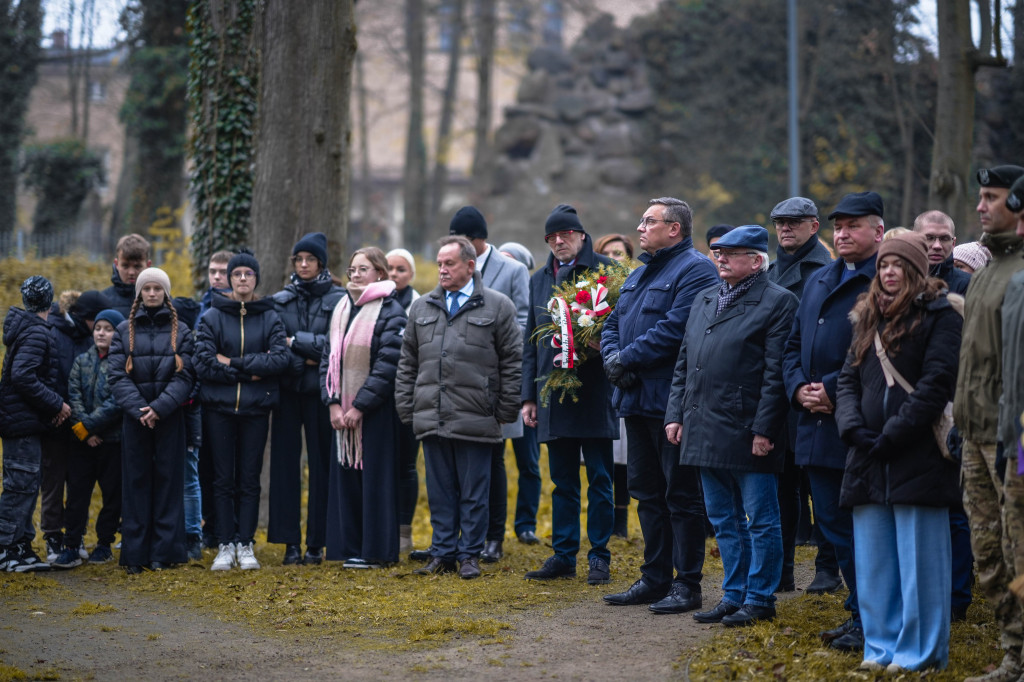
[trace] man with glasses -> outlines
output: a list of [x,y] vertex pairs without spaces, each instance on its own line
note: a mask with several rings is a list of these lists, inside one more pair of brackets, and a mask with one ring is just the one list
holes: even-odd
[[827,540],[834,546],[843,577],[850,591],[844,606],[852,616],[836,628],[821,633],[822,640],[838,650],[858,651],[863,648],[863,634],[857,602],[852,515],[850,510],[838,506],[848,447],[840,438],[834,415],[838,377],[852,338],[852,328],[847,316],[860,294],[867,290],[876,271],[875,260],[884,232],[882,199],[876,192],[847,193],[828,217],[834,224],[833,240],[839,258],[807,278],[783,361],[785,385],[791,404],[798,414],[795,462],[806,469],[814,503],[815,518]]
[[951,293],[965,295],[971,275],[954,267],[952,252],[956,243],[954,222],[950,216],[938,210],[932,210],[921,214],[914,221],[913,230],[923,235],[928,245],[929,275],[942,279],[946,282]]
[[703,504],[698,471],[693,467],[679,464],[679,449],[665,438],[664,422],[673,372],[692,304],[698,292],[719,284],[717,272],[710,260],[692,247],[692,211],[687,203],[673,197],[651,199],[638,227],[642,266],[632,272],[622,286],[618,303],[605,324],[601,340],[605,371],[614,388],[612,403],[619,416],[625,419],[628,448],[628,485],[631,496],[638,500],[638,515],[644,540],[644,560],[640,578],[625,592],[606,595],[603,600],[612,605],[648,605],[654,613],[681,613],[702,607],[701,586],[705,541]]
[[[770,214],[778,241],[776,256],[768,271],[769,280],[787,289],[799,299],[802,295],[807,278],[822,267],[832,262],[832,256],[818,237],[819,224],[817,207],[811,199],[795,196],[778,203]],[[779,500],[782,523],[783,551],[783,570],[778,591],[792,591],[796,589],[794,573],[796,536],[802,507],[809,487],[804,471],[796,465],[794,449],[797,430],[797,411],[789,410],[789,437],[785,445],[785,464],[779,479]],[[816,527],[815,534],[818,538],[814,578],[805,590],[810,594],[820,594],[837,591],[842,585],[835,550]]]

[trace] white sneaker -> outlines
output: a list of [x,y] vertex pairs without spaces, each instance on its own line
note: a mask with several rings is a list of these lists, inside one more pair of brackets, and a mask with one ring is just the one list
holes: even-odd
[[219,551],[211,567],[211,570],[218,571],[224,571],[229,570],[236,564],[235,551],[235,545],[231,543],[219,545]]
[[260,569],[261,567],[254,555],[253,542],[245,545],[239,543],[237,546],[237,558],[239,567],[244,570]]
[[80,557],[84,560],[88,560],[90,555],[89,551],[85,548],[84,541],[82,541],[78,549],[78,553]]

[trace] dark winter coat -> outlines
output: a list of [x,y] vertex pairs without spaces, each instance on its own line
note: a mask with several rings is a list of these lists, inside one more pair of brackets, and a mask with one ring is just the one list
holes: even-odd
[[[267,414],[277,404],[279,399],[279,377],[288,367],[288,352],[284,327],[274,309],[274,301],[269,298],[248,302],[240,302],[224,297],[216,297],[212,308],[202,318],[198,332],[194,359],[197,374],[201,383],[200,394],[203,409],[248,416]],[[230,364],[226,365],[217,360],[217,353],[230,358]]]
[[110,308],[117,310],[127,319],[129,317],[131,309],[137,296],[135,289],[135,284],[129,284],[122,281],[117,271],[116,266],[114,266],[111,278],[112,285],[101,292],[106,299]]
[[182,369],[177,371],[171,341],[172,319],[170,310],[165,307],[157,308],[151,316],[147,308],[140,306],[135,315],[135,342],[132,354],[133,366],[130,376],[126,371],[126,362],[129,352],[130,319],[120,323],[113,339],[108,359],[108,380],[117,403],[128,417],[137,420],[142,416],[141,408],[149,406],[162,418],[166,418],[181,407],[189,398],[195,379],[192,359],[194,343],[192,331],[179,320],[176,343],[177,352],[183,363]]
[[69,383],[69,404],[72,410],[69,422],[73,424],[81,422],[89,434],[98,436],[105,442],[119,442],[121,438],[122,412],[115,399],[110,388],[108,378],[108,366],[109,354],[100,359],[97,348],[94,346],[77,357],[72,367]]
[[[336,285],[328,278],[324,280],[289,284],[273,296],[275,309],[285,327],[286,336],[294,337],[289,352],[289,368],[281,378],[282,389],[305,394],[318,394],[320,389],[320,375],[319,366],[325,345],[332,313],[337,304],[346,293],[345,289]],[[316,361],[314,365],[306,364],[306,360]]]
[[64,401],[58,390],[58,370],[50,331],[45,321],[37,315],[12,306],[3,323],[3,342],[6,348],[0,384],[0,437],[13,438],[43,433],[51,428],[50,422],[62,409]]
[[[406,313],[392,294],[382,300],[381,308],[374,326],[370,352],[370,369],[368,377],[353,399],[353,406],[364,413],[378,409],[395,395],[395,380],[402,347],[402,337],[407,321]],[[321,387],[321,398],[325,405],[341,402],[337,396],[329,396],[326,389],[326,379],[331,350],[329,334],[324,333],[323,338],[324,345],[319,368],[319,383]],[[353,307],[348,320],[353,321],[360,308]],[[349,296],[346,291],[342,290],[342,295]]]
[[909,395],[898,384],[888,387],[879,361],[872,346],[861,364],[853,367],[854,356],[848,355],[838,382],[838,399],[836,417],[841,435],[851,443],[856,428],[883,435],[892,444],[875,456],[868,455],[869,447],[850,446],[847,453],[840,502],[845,507],[868,504],[941,506],[957,506],[960,502],[958,465],[942,458],[931,427],[952,397],[955,389],[962,324],[962,317],[943,296],[926,304],[917,304],[922,317],[920,325],[900,340],[898,350],[888,352],[889,359],[915,390]]
[[[795,295],[761,275],[743,295],[716,316],[719,294],[718,285],[702,291],[694,300],[675,368],[665,422],[683,424],[680,463],[686,465],[759,472],[777,472],[783,469],[785,446],[785,420],[788,404],[782,377],[782,357],[798,303]],[[766,456],[753,456],[752,449],[754,435],[766,436],[777,446]]]
[[68,400],[69,394],[68,386],[73,363],[77,357],[93,346],[92,334],[85,322],[74,317],[69,314],[60,312],[58,304],[54,304],[47,319],[47,323],[50,328],[54,344],[54,354],[57,364],[57,371],[58,389],[64,399]]
[[955,268],[953,256],[949,256],[945,261],[929,268],[931,276],[944,280],[947,284],[950,293],[954,293],[960,295],[965,295],[966,291],[971,279],[971,274]]
[[852,326],[847,316],[860,294],[867,290],[876,271],[873,257],[868,266],[844,282],[840,282],[846,264],[841,258],[820,269],[808,278],[794,320],[793,328],[787,343],[783,364],[785,386],[790,404],[798,412],[797,437],[794,449],[796,465],[841,469],[845,466],[846,445],[840,438],[833,414],[811,413],[796,401],[796,392],[803,384],[821,382],[831,402],[836,405],[838,380],[852,336]]
[[577,368],[577,374],[582,382],[577,403],[567,396],[563,402],[559,402],[557,395],[553,396],[548,407],[541,406],[538,395],[543,383],[536,380],[552,372],[555,353],[548,336],[538,343],[531,343],[530,338],[534,329],[550,322],[551,318],[546,308],[555,287],[567,282],[577,282],[587,270],[596,271],[599,265],[612,265],[612,260],[594,252],[591,238],[587,236],[573,266],[559,268],[556,277],[554,255],[549,255],[546,265],[530,277],[529,314],[524,338],[522,400],[538,403],[537,437],[539,442],[545,442],[558,438],[619,438],[619,424],[611,407],[611,386],[605,375],[600,353],[588,348],[588,360]]
[[716,269],[707,257],[692,248],[692,238],[688,237],[677,244],[657,251],[653,256],[643,252],[638,259],[645,264],[632,272],[622,286],[617,304],[602,330],[602,355],[605,361],[613,354],[618,353],[618,360],[625,369],[636,374],[640,381],[626,389],[614,388],[613,404],[618,416],[645,416],[664,419],[674,369],[692,302],[699,292],[720,282]]
[[520,412],[523,332],[515,317],[515,306],[508,297],[484,287],[478,273],[474,273],[474,293],[449,320],[444,289],[439,286],[413,302],[405,334],[396,382],[396,407],[402,423],[411,424],[418,440],[429,436],[481,442],[501,442],[502,436],[500,424],[515,421]]

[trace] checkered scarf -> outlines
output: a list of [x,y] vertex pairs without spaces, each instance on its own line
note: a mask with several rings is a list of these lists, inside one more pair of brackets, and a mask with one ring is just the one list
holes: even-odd
[[728,283],[723,281],[719,290],[719,295],[716,312],[716,317],[720,315],[724,309],[732,304],[750,289],[757,280],[764,273],[759,271],[738,282],[735,286],[731,287]]

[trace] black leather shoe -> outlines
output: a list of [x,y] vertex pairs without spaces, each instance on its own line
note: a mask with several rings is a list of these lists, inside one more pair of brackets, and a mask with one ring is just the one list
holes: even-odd
[[843,581],[839,575],[822,571],[816,573],[812,582],[805,590],[807,594],[822,594],[835,592],[843,586]]
[[131,575],[135,575],[143,573],[146,569],[142,566],[136,565],[131,565],[123,567],[126,574]]
[[473,579],[481,576],[481,571],[478,558],[474,557],[471,557],[464,560],[460,563],[459,574],[460,578],[465,579]]
[[413,550],[408,554],[410,561],[429,561],[431,558],[431,547],[426,549],[418,550]]
[[319,565],[323,560],[323,552],[321,547],[308,547],[303,559],[303,563],[310,565]]
[[499,540],[487,540],[484,549],[480,555],[480,560],[486,563],[495,563],[503,557],[503,543]]
[[302,564],[303,559],[302,558],[301,549],[299,545],[287,545],[285,551],[282,565],[295,565]]
[[701,623],[720,623],[724,617],[735,613],[741,608],[721,601],[711,611],[693,613],[694,620]]
[[611,605],[629,605],[652,604],[661,600],[667,595],[668,589],[662,589],[658,590],[650,587],[641,579],[638,580],[629,588],[625,592],[606,595],[603,598],[605,602]]
[[774,591],[777,593],[784,592],[792,592],[796,590],[795,579],[792,570],[788,570],[783,572],[778,588]]
[[702,607],[702,596],[700,591],[694,592],[681,583],[673,582],[669,592],[663,599],[650,605],[648,610],[657,614],[677,614],[695,610]]
[[518,534],[517,537],[518,541],[523,544],[532,545],[540,544],[540,539],[538,538],[533,530],[527,530]]
[[967,617],[967,612],[969,605],[959,606],[952,607],[951,612],[951,622],[962,622],[966,621]]
[[857,626],[856,622],[851,617],[838,626],[832,629],[821,632],[819,635],[824,643],[828,643],[848,633]]
[[525,579],[534,580],[549,580],[563,578],[576,578],[576,570],[575,566],[571,566],[556,556],[550,556],[544,563],[541,568],[527,572],[524,576]]
[[723,617],[720,622],[726,627],[731,627],[748,626],[760,621],[768,621],[773,620],[776,616],[776,610],[774,606],[761,606],[746,604],[734,613]]
[[176,564],[171,563],[167,563],[154,561],[149,566],[150,570],[154,571],[158,571],[169,570],[175,568]]
[[848,632],[834,639],[829,643],[829,647],[840,651],[855,652],[863,651],[864,647],[864,640],[863,629],[859,626],[855,626]]
[[455,562],[442,559],[438,557],[432,557],[427,564],[413,571],[414,574],[421,575],[426,575],[450,573],[457,571]]

